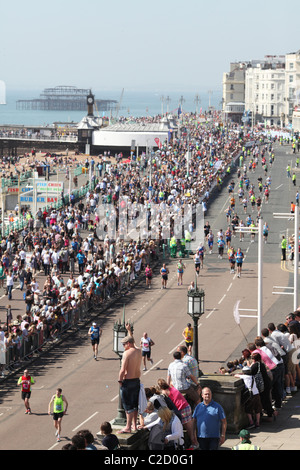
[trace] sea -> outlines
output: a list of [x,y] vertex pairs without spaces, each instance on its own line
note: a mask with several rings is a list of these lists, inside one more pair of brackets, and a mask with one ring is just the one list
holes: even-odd
[[[176,114],[180,105],[184,113],[200,111],[204,112],[208,110],[210,106],[221,110],[222,90],[209,90],[191,92],[179,91],[181,92],[137,91],[124,89],[118,92],[114,91],[93,91],[96,99],[111,99],[121,102],[118,117],[135,118],[149,116],[153,117],[166,112]],[[0,104],[0,125],[47,126],[57,123],[78,123],[87,114],[83,111],[53,111],[23,110],[17,109],[16,102],[23,99],[34,99],[39,98],[43,90],[10,90],[7,86],[4,100],[7,104]],[[93,111],[95,116],[104,117],[116,117],[116,113],[112,112]]]

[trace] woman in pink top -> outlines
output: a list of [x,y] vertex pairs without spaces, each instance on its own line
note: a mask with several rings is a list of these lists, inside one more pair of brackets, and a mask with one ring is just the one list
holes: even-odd
[[167,395],[181,413],[182,423],[183,427],[187,430],[189,437],[191,441],[191,448],[198,448],[198,443],[196,433],[193,426],[192,411],[190,406],[184,396],[174,387],[168,385],[164,379],[158,379],[158,385],[159,389],[162,395]]
[[253,354],[257,353],[261,355],[261,359],[270,370],[272,370],[276,368],[278,363],[277,359],[275,357],[269,349],[265,346],[263,341],[259,342],[260,338],[256,338],[255,343],[252,343],[248,345],[248,349],[250,350],[251,354]]

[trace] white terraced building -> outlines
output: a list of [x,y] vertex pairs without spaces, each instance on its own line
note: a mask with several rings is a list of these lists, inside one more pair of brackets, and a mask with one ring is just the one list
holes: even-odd
[[223,75],[223,107],[224,117],[230,119],[234,109],[241,111],[242,107],[251,117],[252,124],[261,122],[269,126],[292,126],[294,108],[300,105],[300,50],[280,56],[267,56],[262,60],[258,60],[246,62],[237,62],[230,65],[230,72]]

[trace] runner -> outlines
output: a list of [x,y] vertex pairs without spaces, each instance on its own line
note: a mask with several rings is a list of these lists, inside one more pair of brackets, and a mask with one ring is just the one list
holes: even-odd
[[160,271],[161,275],[162,285],[161,289],[165,289],[167,288],[167,284],[169,271],[165,264],[164,263]]
[[152,275],[152,270],[149,264],[148,263],[145,269],[146,283],[146,287],[151,288],[151,284],[153,273]]
[[239,278],[241,277],[242,265],[244,260],[244,256],[241,250],[241,248],[238,248],[238,250],[236,254],[235,255],[236,262],[237,268],[237,277]]
[[245,226],[244,222],[243,221],[242,219],[239,224],[240,236],[240,241],[241,243],[244,239],[244,234],[243,229]]
[[206,251],[202,243],[200,243],[198,250],[197,250],[199,254],[200,260],[200,266],[203,270],[203,266],[204,252]]
[[224,248],[225,246],[225,242],[222,235],[220,235],[220,236],[217,243],[218,243],[218,258],[223,259]]
[[97,360],[98,351],[100,339],[101,336],[103,331],[94,321],[88,332],[88,336],[89,334],[91,338],[91,342],[93,351],[94,359]]
[[231,230],[229,225],[225,233],[226,245],[229,246],[230,246],[231,242],[232,235],[232,231]]
[[198,250],[197,250],[194,256],[195,270],[197,276],[199,276],[200,272],[200,268],[201,264],[200,256]]
[[209,253],[212,254],[214,240],[214,236],[212,232],[212,230],[210,230],[208,235],[207,238],[208,245],[209,249]]
[[188,323],[186,328],[183,330],[182,335],[185,340],[185,343],[188,350],[188,354],[190,355],[192,354],[193,338],[193,328],[192,328],[190,323]]
[[161,289],[166,289],[167,287],[168,277],[169,271],[165,264],[166,263],[164,263],[160,271],[161,277]]
[[185,265],[183,264],[181,259],[180,259],[177,265],[178,281],[178,286],[183,284],[183,275],[185,267]]
[[235,272],[235,251],[233,247],[231,246],[230,246],[227,253],[228,253],[228,257],[230,265],[230,272],[233,273]]
[[250,228],[251,230],[250,235],[251,239],[250,242],[253,243],[255,242],[255,236],[256,232],[255,230],[256,226],[253,220],[251,224],[250,223]]
[[269,231],[269,227],[267,223],[268,222],[265,222],[263,228],[263,238],[265,243],[267,243],[267,240]]
[[143,370],[145,371],[147,370],[146,365],[146,358],[152,365],[153,363],[153,361],[151,357],[151,347],[155,344],[150,337],[149,338],[147,332],[144,332],[144,333],[141,339],[140,344],[142,351],[142,358],[144,366]]
[[[68,406],[68,403],[66,398],[62,393],[62,389],[58,388],[55,393],[52,397],[49,403],[48,408],[48,414],[51,415],[51,407],[52,403],[54,403],[53,408],[53,414],[54,426],[56,430],[57,441],[59,442],[60,441],[61,429],[62,419],[65,414],[66,414]],[[65,410],[64,407],[64,402],[65,404]]]
[[23,376],[20,377],[18,381],[18,385],[21,385],[21,394],[23,401],[24,399],[25,411],[26,409],[25,414],[31,414],[31,410],[29,400],[31,396],[31,387],[35,382],[33,377],[29,375],[27,368],[26,370],[24,370]]

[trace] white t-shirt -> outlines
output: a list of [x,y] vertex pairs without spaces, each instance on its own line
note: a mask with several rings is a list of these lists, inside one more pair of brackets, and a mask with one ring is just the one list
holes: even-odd
[[149,352],[150,350],[150,348],[151,338],[147,337],[147,338],[142,337],[141,339],[142,351]]

